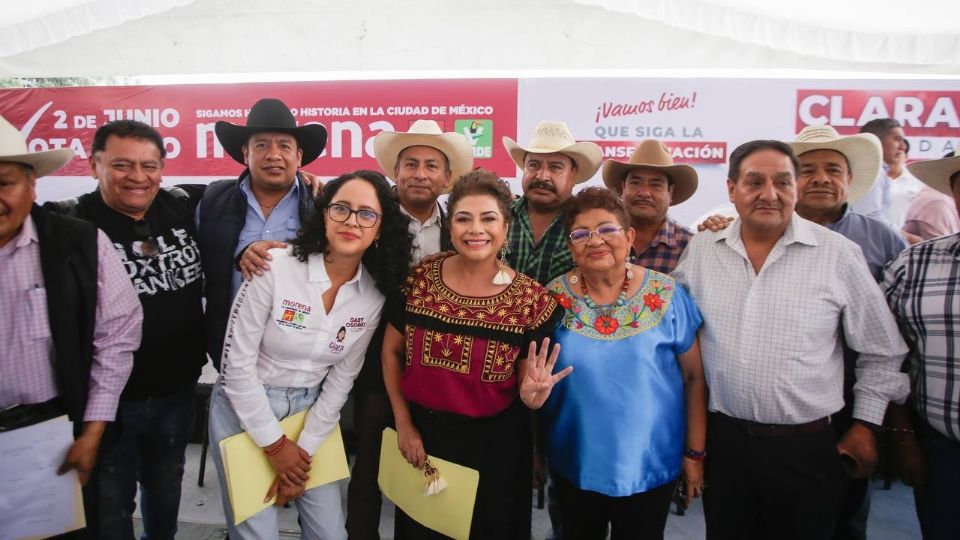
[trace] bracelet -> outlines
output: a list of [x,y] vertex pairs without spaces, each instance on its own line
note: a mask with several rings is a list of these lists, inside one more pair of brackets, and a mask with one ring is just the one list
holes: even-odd
[[280,441],[274,449],[268,450],[264,449],[264,453],[268,456],[272,456],[276,454],[285,446],[288,439],[284,433],[280,440]]
[[701,451],[699,452],[694,450],[689,447],[685,447],[684,452],[684,456],[692,460],[700,462],[704,461],[706,455],[706,451]]

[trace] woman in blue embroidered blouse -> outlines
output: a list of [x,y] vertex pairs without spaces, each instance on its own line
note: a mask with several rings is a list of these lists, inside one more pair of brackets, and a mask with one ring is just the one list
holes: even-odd
[[557,488],[565,538],[604,538],[608,524],[612,525],[612,538],[661,538],[675,484],[682,471],[688,499],[702,491],[702,470],[706,433],[706,393],[697,334],[703,320],[693,300],[668,276],[627,262],[634,235],[625,209],[616,194],[604,188],[587,188],[571,199],[564,213],[569,246],[577,266],[546,286],[565,309],[564,321],[555,334],[555,342],[562,346],[556,369],[575,366],[573,374],[556,385],[541,412],[548,460]]

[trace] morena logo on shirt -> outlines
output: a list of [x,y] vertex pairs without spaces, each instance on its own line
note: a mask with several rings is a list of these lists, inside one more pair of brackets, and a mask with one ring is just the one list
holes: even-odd
[[311,307],[312,306],[291,300],[284,299],[281,304],[280,317],[274,321],[280,326],[296,329],[304,329],[306,320],[311,312]]

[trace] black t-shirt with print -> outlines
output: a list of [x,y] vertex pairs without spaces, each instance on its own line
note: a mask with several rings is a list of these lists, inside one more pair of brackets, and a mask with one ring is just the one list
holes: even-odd
[[77,205],[77,217],[91,221],[111,239],[142,304],[144,315],[141,345],[134,355],[134,367],[122,397],[128,399],[166,395],[187,389],[195,383],[206,360],[203,337],[202,310],[202,274],[199,251],[196,240],[194,212],[203,191],[187,189],[189,197],[179,197],[164,190],[159,191],[144,219],[139,221],[112,209],[105,204],[99,190],[81,196]]

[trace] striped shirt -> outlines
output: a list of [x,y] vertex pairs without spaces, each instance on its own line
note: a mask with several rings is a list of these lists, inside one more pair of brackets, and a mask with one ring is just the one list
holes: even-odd
[[[52,362],[54,348],[49,325],[47,295],[41,270],[39,241],[32,217],[28,216],[19,234],[0,248],[0,266],[3,270],[3,277],[0,281],[0,341],[6,348],[0,356],[0,409],[14,405],[41,403],[58,396]],[[98,253],[96,318],[88,399],[84,417],[85,421],[113,421],[121,393],[132,368],[134,351],[140,344],[142,313],[141,305],[111,242],[103,232],[98,230],[97,245]]]
[[960,233],[916,244],[904,251],[885,269],[882,284],[889,305],[900,323],[901,330],[910,348],[906,363],[912,383],[912,402],[921,416],[936,430],[955,441],[960,441]]
[[527,198],[523,196],[515,202],[512,208],[513,219],[510,226],[508,237],[509,246],[508,263],[516,271],[527,275],[541,284],[545,284],[554,278],[568,271],[574,267],[573,257],[567,246],[563,222],[564,217],[562,213],[558,214],[543,233],[539,243],[535,243],[527,206]]

